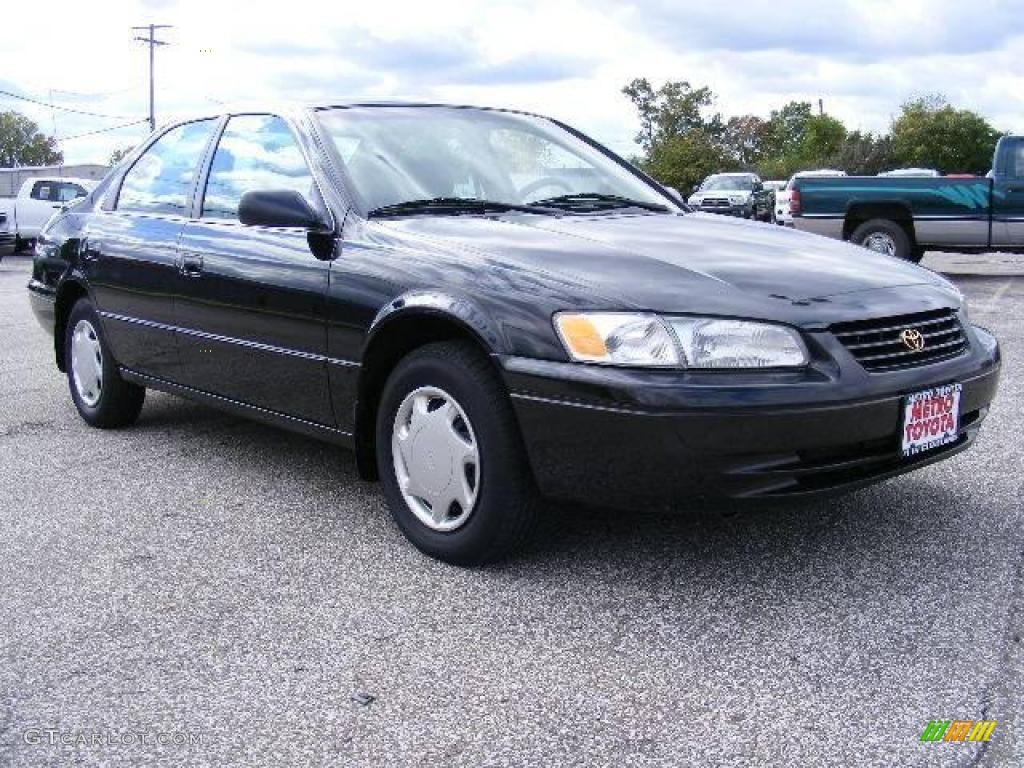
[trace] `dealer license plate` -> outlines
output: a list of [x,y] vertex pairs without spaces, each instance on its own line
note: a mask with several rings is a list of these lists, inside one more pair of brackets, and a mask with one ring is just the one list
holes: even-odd
[[902,437],[902,456],[909,457],[932,450],[956,441],[958,437],[960,416],[960,401],[962,386],[958,383],[926,390],[909,395],[905,400]]

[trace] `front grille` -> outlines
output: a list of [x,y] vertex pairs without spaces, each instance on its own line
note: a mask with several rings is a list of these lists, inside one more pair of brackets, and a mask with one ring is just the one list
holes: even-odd
[[701,207],[708,207],[712,208],[725,207],[729,207],[731,202],[726,198],[704,198],[701,203]]
[[[961,355],[967,347],[967,341],[955,310],[942,309],[915,314],[843,323],[832,326],[830,330],[843,345],[866,370],[873,372],[920,366]],[[905,342],[903,337],[904,331],[919,332],[924,343],[920,349],[914,349]]]

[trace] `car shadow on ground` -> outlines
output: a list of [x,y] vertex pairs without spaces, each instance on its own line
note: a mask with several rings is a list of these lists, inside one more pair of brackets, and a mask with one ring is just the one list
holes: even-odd
[[[516,557],[487,569],[496,575],[549,570],[552,562],[560,561],[578,571],[618,566],[624,572],[654,563],[672,570],[734,569],[734,579],[772,578],[776,568],[813,564],[814,569],[856,568],[884,552],[901,560],[900,568],[931,554],[934,538],[963,526],[962,509],[969,501],[965,492],[939,480],[948,474],[950,464],[943,465],[834,498],[783,502],[769,506],[736,502],[689,504],[670,511],[623,511],[555,502],[545,503],[532,543]],[[215,453],[222,472],[255,472],[262,476],[287,477],[322,504],[347,508],[346,523],[357,523],[338,535],[356,535],[360,525],[389,527],[394,535],[386,537],[391,546],[409,546],[391,523],[378,484],[359,481],[353,454],[346,449],[217,411],[201,405],[158,393],[150,397],[133,432],[144,442],[148,431],[180,453]],[[350,502],[353,493],[361,499],[355,510]]]

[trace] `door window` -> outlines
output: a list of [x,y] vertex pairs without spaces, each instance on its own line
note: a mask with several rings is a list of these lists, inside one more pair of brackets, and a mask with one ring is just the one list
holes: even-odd
[[159,138],[135,163],[125,176],[117,202],[117,210],[183,216],[188,214],[189,194],[196,170],[214,124],[213,119],[184,124],[172,129]]
[[60,183],[57,187],[57,200],[61,202],[67,202],[87,195],[86,190],[78,184],[70,183]]
[[30,193],[30,198],[35,200],[48,201],[52,200],[52,184],[49,182],[35,182]]
[[213,159],[203,199],[202,216],[207,219],[237,220],[240,199],[246,191],[287,189],[300,192],[314,208],[320,208],[313,178],[297,143],[287,123],[279,117],[268,115],[239,115],[230,119],[222,135]]

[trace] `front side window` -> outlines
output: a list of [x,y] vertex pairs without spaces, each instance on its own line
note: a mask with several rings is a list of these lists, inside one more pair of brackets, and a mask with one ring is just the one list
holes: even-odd
[[67,202],[80,197],[85,197],[87,193],[85,189],[78,184],[68,183],[61,183],[57,188],[58,200],[61,202]]
[[124,177],[117,203],[117,210],[179,216],[187,216],[189,195],[196,171],[214,125],[215,120],[205,120],[181,125],[168,131],[143,153]]
[[370,211],[413,201],[449,198],[492,201],[511,205],[547,204],[576,197],[601,196],[639,201],[644,204],[668,207],[668,201],[656,190],[607,155],[551,121],[534,116],[479,109],[444,107],[354,107],[319,110],[319,120],[334,144],[359,195]]
[[268,115],[239,115],[230,119],[220,139],[212,163],[203,200],[202,218],[227,219],[238,219],[238,208],[243,193],[254,190],[294,190],[303,195],[312,207],[317,207],[318,198],[312,176],[294,136],[285,121],[279,117]]

